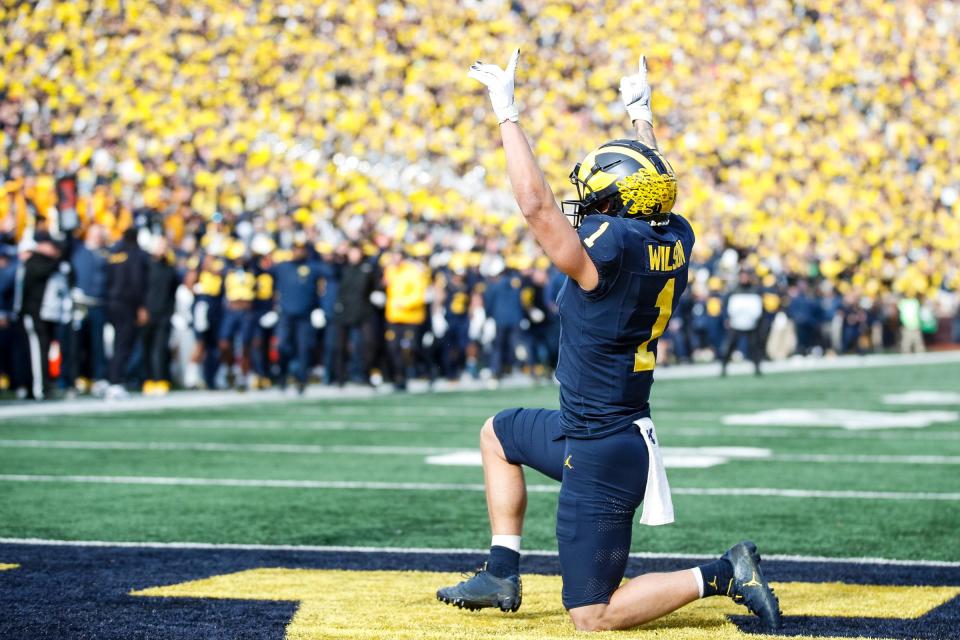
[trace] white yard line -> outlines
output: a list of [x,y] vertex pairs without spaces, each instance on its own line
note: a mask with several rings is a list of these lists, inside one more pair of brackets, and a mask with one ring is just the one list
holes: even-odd
[[794,462],[876,464],[908,464],[931,465],[960,465],[960,456],[922,455],[868,455],[846,454],[773,454],[768,460],[777,461]]
[[[350,386],[343,388],[314,385],[309,386],[303,396],[289,396],[277,390],[250,392],[226,391],[178,391],[163,397],[146,397],[135,393],[128,399],[109,402],[93,398],[82,398],[73,400],[38,403],[32,401],[12,402],[0,405],[0,419],[46,416],[77,416],[81,415],[164,411],[174,409],[193,409],[232,408],[237,406],[274,403],[282,403],[290,408],[298,407],[305,408],[304,404],[321,400],[328,401],[383,399],[389,402],[408,397],[420,398],[427,393],[440,393],[489,390],[483,382],[473,381],[453,387],[439,386],[431,390],[424,381],[411,381],[408,395],[397,394],[387,387],[376,389],[359,386]],[[543,386],[543,383],[527,378],[517,378],[502,382],[500,390],[522,390]]]
[[[56,440],[0,439],[0,448],[58,449],[73,450],[99,450],[223,452],[266,454],[311,454],[398,455],[430,456],[457,453],[474,453],[473,448],[375,445],[319,445],[303,443],[286,443],[282,444],[260,443],[182,442],[91,441],[83,440]],[[745,457],[733,455],[736,460],[749,459],[790,462],[884,464],[952,465],[960,465],[960,456],[922,455],[864,455],[788,453]],[[709,453],[716,448],[688,449],[677,450],[668,447],[665,451],[680,455],[692,455],[700,452]]]
[[286,420],[257,420],[253,419],[241,420],[205,420],[200,418],[192,420],[157,418],[157,426],[184,429],[221,429],[260,430],[295,430],[318,431],[363,431],[386,432],[436,432],[442,429],[417,423],[385,421],[381,422],[363,422],[316,420],[308,421]]
[[[243,392],[176,392],[162,398],[135,395],[128,399],[111,402],[89,398],[68,401],[41,403],[27,402],[0,406],[0,420],[9,418],[47,416],[76,416],[89,414],[112,413],[151,412],[173,409],[207,409],[215,407],[231,407],[264,403],[295,402],[299,400],[274,391],[244,393]],[[331,395],[326,397],[354,397],[363,398],[370,397],[371,393],[357,394],[345,392],[336,396]],[[316,394],[312,393],[308,397],[316,400]]]
[[[300,552],[411,554],[446,555],[451,554],[467,554],[486,555],[489,549],[346,546],[267,544],[218,543],[188,542],[150,542],[78,540],[59,540],[32,538],[0,538],[0,544],[90,548],[117,548],[150,549]],[[911,560],[871,557],[836,557],[778,554],[763,554],[764,560],[803,563],[845,563],[890,566],[904,566],[960,568],[960,562],[936,560]],[[716,557],[714,551],[700,554],[682,553],[633,552],[630,557],[640,559],[699,559]],[[559,554],[553,550],[523,550],[522,555],[555,557]]]
[[437,455],[471,450],[466,448],[401,446],[359,445],[320,445],[295,443],[281,444],[247,444],[208,442],[145,442],[99,441],[23,440],[0,440],[0,448],[62,449],[75,450],[132,450],[216,452],[306,454],[347,454],[370,455]]
[[[798,357],[776,362],[764,362],[761,366],[764,374],[777,373],[891,367],[917,365],[960,363],[960,351],[943,351],[920,354],[874,354],[861,356],[851,355],[815,358],[802,358]],[[659,379],[688,379],[720,376],[720,363],[711,363],[700,365],[686,365],[658,368],[655,375]],[[731,365],[727,372],[732,375],[753,375],[753,365],[747,361]]]
[[757,487],[751,488],[675,488],[670,491],[673,495],[714,496],[736,496],[835,499],[855,499],[896,501],[900,500],[915,501],[947,501],[951,502],[960,501],[960,492],[931,493],[927,492],[892,492],[870,491],[818,490],[788,489],[780,489]]
[[[207,486],[264,488],[413,491],[446,491],[485,492],[484,484],[397,482],[299,480],[138,476],[44,475],[24,474],[0,474],[0,482],[90,484],[147,485],[180,486]],[[673,488],[673,495],[712,496],[740,496],[829,499],[857,499],[895,501],[938,501],[955,502],[960,501],[960,492],[951,493],[811,490],[756,487],[748,488],[687,488]],[[559,485],[531,484],[526,489],[531,493],[558,493]]]
[[[438,433],[463,433],[468,427],[439,424],[429,426],[414,422],[365,422],[314,420],[263,420],[238,418],[229,420],[175,419],[158,416],[141,416],[133,420],[121,413],[112,416],[82,417],[70,420],[70,427],[93,428],[112,428],[127,431],[144,427],[206,430],[291,431],[348,431]],[[764,428],[728,426],[708,427],[679,427],[661,424],[658,430],[662,438],[679,437],[723,437],[729,442],[731,438],[810,439],[909,441],[960,441],[960,432],[900,430],[884,432],[866,432],[794,427]],[[41,417],[30,421],[32,425],[43,424],[64,425],[62,418]]]
[[[73,427],[91,428],[100,427],[135,430],[147,424],[152,428],[160,428],[230,430],[264,430],[269,431],[280,430],[406,432],[458,432],[463,429],[452,427],[442,429],[443,425],[429,426],[412,422],[365,422],[314,420],[305,421],[291,420],[263,420],[249,419],[207,420],[202,418],[190,419],[174,419],[163,417],[140,416],[132,418],[118,414],[116,416],[90,417],[71,419],[69,425]],[[40,424],[64,425],[63,418],[44,417],[31,422],[31,425]]]
[[[471,407],[461,407],[451,408],[434,406],[430,407],[404,405],[392,406],[382,408],[392,415],[408,418],[413,417],[421,418],[440,417],[468,417],[481,421],[497,412],[495,410]],[[367,406],[337,406],[331,407],[323,406],[316,409],[317,414],[324,414],[338,416],[368,416],[372,410]]]
[[[129,400],[110,403],[93,399],[41,403],[17,402],[0,406],[0,420],[18,417],[78,415],[123,412],[147,412],[172,409],[203,409],[265,403],[283,403],[292,407],[305,402],[323,400],[366,399],[385,396],[388,392],[360,387],[334,388],[312,385],[304,396],[291,398],[277,391],[255,392],[178,392],[162,398],[146,398],[136,395]],[[763,364],[765,373],[781,373],[937,364],[960,363],[960,351],[908,355],[897,354],[798,359]],[[658,368],[657,379],[697,379],[719,376],[719,364],[686,365]],[[458,385],[434,389],[431,393],[487,390],[482,381],[469,381]],[[540,382],[524,378],[515,378],[501,385],[500,390],[533,388],[543,386]],[[750,363],[736,363],[729,368],[730,375],[748,375],[753,372]],[[429,391],[425,384],[414,384],[414,395]]]
[[[356,490],[433,491],[458,491],[481,492],[485,490],[482,484],[348,481],[294,480],[270,479],[214,478],[146,476],[112,476],[0,474],[0,482],[139,485],[188,486],[312,489]],[[528,487],[528,491],[536,493],[541,492],[555,493],[559,488],[548,485],[534,485]]]
[[802,428],[804,427],[760,428],[728,426],[724,427],[676,427],[668,426],[658,426],[658,433],[662,439],[672,436],[742,438],[753,437],[758,438],[791,439],[881,440],[890,441],[960,441],[960,432],[951,432],[937,431],[931,432],[911,430],[882,432],[868,431],[827,430],[818,427]]

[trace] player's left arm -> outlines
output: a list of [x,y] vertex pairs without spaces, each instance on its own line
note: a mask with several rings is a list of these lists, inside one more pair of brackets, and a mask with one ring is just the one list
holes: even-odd
[[514,79],[519,53],[517,48],[504,71],[496,65],[475,62],[468,75],[487,86],[494,109],[499,120],[502,142],[506,156],[508,173],[516,200],[537,241],[554,265],[588,291],[594,289],[599,284],[599,275],[596,267],[587,254],[575,229],[569,224],[558,206],[554,195],[535,157],[525,134],[518,122],[519,116],[514,100]]
[[654,134],[652,120],[652,112],[650,104],[652,92],[647,79],[647,68],[645,56],[641,56],[638,73],[622,77],[620,85],[620,93],[628,114],[636,130],[636,140],[654,149],[659,149]]

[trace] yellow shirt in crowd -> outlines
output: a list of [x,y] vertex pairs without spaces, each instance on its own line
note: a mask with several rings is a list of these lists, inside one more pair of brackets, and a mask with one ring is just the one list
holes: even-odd
[[389,323],[412,324],[422,324],[426,318],[426,305],[425,298],[427,290],[430,285],[430,275],[428,270],[417,262],[405,261],[386,269],[384,275],[386,283],[386,319]]

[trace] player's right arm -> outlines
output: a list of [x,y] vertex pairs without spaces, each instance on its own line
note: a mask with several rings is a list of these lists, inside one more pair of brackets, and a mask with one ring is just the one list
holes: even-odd
[[628,114],[636,130],[636,140],[654,149],[658,148],[653,129],[650,103],[651,97],[651,89],[647,79],[647,69],[645,56],[641,56],[638,73],[626,76],[621,79],[620,90],[622,99]]
[[471,66],[470,76],[487,86],[494,109],[499,120],[503,147],[506,156],[508,173],[516,200],[537,241],[554,265],[588,291],[594,289],[600,280],[596,267],[587,254],[575,229],[567,222],[535,157],[526,136],[518,122],[519,118],[513,97],[515,72],[519,54],[517,48],[504,71],[495,65],[478,62]]

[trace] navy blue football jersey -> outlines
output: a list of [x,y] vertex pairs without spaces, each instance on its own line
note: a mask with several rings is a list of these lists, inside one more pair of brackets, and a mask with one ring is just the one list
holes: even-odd
[[592,438],[613,433],[650,414],[649,401],[658,342],[687,285],[688,264],[694,242],[694,234],[690,225],[682,216],[672,214],[668,225],[654,227],[643,221],[600,215],[586,217],[578,230],[582,244],[599,272],[599,285],[588,293],[568,278],[558,296],[561,325],[560,348],[557,376],[560,383],[561,426],[565,434],[574,437]]

